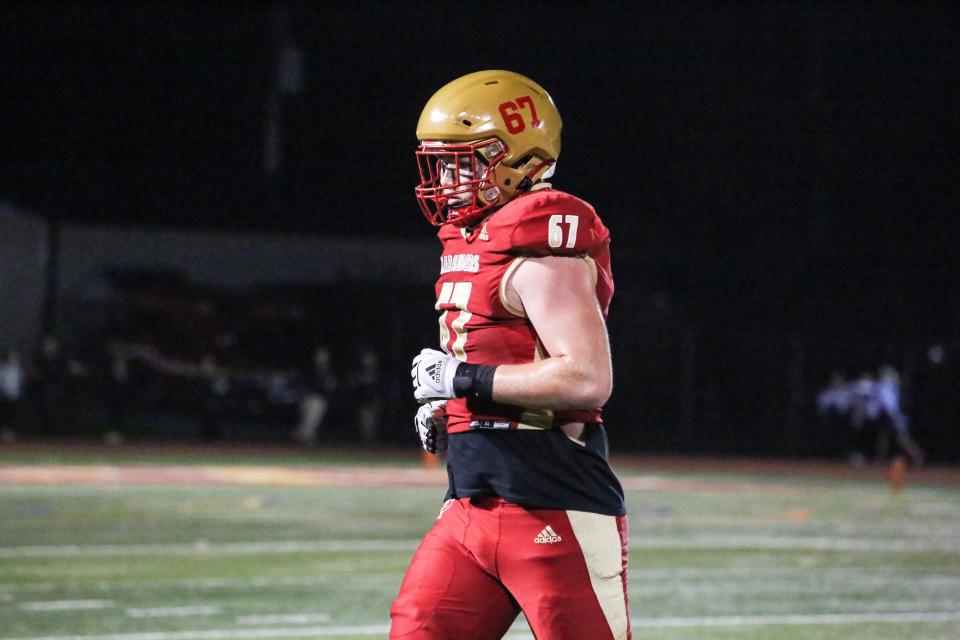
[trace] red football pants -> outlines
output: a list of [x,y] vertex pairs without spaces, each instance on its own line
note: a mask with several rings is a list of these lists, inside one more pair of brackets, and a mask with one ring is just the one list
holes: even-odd
[[433,528],[425,536],[411,562],[391,611],[391,640],[497,640],[502,638],[522,609],[537,640],[629,640],[631,636],[627,606],[627,518],[565,510],[529,510],[495,497],[473,501],[467,498],[447,501]]

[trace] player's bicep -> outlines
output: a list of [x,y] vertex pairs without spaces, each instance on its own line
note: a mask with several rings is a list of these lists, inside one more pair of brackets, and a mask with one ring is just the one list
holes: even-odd
[[509,284],[522,304],[525,314],[535,329],[548,356],[567,357],[587,366],[608,369],[610,358],[605,324],[596,296],[596,274],[590,261],[581,257],[549,256],[525,259],[515,270]]

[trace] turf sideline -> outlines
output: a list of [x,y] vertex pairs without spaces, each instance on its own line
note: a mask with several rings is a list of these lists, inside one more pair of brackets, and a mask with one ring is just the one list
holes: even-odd
[[[841,614],[800,614],[743,616],[681,617],[642,619],[631,619],[631,625],[634,629],[643,628],[697,628],[759,626],[807,626],[822,625],[932,623],[960,621],[960,611],[929,611],[925,612],[902,612],[894,613],[872,612]],[[3,639],[8,640],[218,640],[354,636],[383,636],[389,632],[389,624],[378,625],[287,627],[248,629],[218,629],[166,632],[143,632],[99,635],[31,636]],[[508,637],[529,638],[529,632],[510,632]]]

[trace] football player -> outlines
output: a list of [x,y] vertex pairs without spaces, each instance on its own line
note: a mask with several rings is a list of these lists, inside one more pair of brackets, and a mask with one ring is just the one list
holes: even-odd
[[612,389],[611,357],[604,319],[613,293],[608,232],[590,204],[548,185],[560,151],[561,118],[549,94],[533,80],[512,72],[495,70],[471,73],[444,86],[425,105],[417,127],[420,182],[415,192],[426,219],[436,226],[443,247],[436,290],[441,350],[425,348],[413,360],[414,397],[423,404],[414,420],[424,448],[433,452],[446,448],[449,490],[439,517],[413,557],[392,610],[392,639],[501,639],[522,610],[538,640],[631,638],[627,604],[627,521],[622,487],[607,462],[607,443],[600,412]]

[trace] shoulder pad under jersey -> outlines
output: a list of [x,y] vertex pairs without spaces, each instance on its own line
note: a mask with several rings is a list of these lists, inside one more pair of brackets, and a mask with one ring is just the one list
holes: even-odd
[[498,212],[496,223],[506,228],[512,227],[510,243],[511,250],[520,253],[535,255],[573,255],[592,254],[609,242],[609,231],[603,224],[590,204],[569,194],[551,189],[546,189],[525,195],[511,202]]

